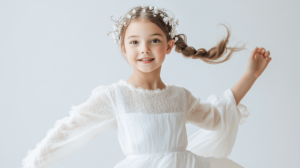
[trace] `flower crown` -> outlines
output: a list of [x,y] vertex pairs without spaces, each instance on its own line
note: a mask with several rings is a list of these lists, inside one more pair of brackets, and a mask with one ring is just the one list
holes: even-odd
[[[175,37],[176,35],[177,34],[176,27],[177,27],[179,22],[178,19],[175,22],[175,17],[173,13],[163,8],[159,11],[158,8],[157,7],[149,6],[149,7],[148,11],[153,12],[153,16],[156,17],[159,13],[163,20],[167,26],[168,24],[173,27],[172,28],[169,33],[169,36],[170,34],[171,38],[175,38],[175,42],[179,39],[177,38],[179,37]],[[117,20],[115,20],[111,17],[114,17],[112,16],[109,18],[116,23],[113,25],[114,31],[109,31],[107,34],[108,37],[109,35],[109,34],[113,33],[112,36],[115,40],[114,43],[118,45],[119,46],[121,42],[121,37],[120,33],[123,26],[127,26],[127,24],[124,20],[126,19],[121,17]],[[136,14],[136,10],[134,8],[131,13],[133,14],[129,15],[131,14],[127,14],[126,18],[131,19],[134,14]],[[172,14],[172,16],[166,16],[161,12],[160,11],[162,11],[166,13],[168,12]],[[142,6],[142,12],[146,12],[146,7]]]

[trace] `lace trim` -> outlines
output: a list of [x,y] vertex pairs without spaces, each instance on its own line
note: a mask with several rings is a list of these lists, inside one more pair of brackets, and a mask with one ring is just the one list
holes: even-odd
[[134,89],[142,92],[151,93],[164,93],[168,91],[171,86],[175,86],[171,84],[166,84],[165,83],[166,87],[162,89],[159,88],[151,90],[152,89],[145,89],[141,87],[137,87],[133,84],[123,79],[120,79],[118,83],[120,83],[124,84],[128,86],[132,89]]

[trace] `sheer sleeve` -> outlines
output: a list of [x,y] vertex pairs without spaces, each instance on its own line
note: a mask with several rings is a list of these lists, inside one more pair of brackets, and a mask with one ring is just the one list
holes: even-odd
[[103,91],[109,86],[99,86],[93,90],[91,95],[87,101],[77,106],[72,106],[69,112],[69,116],[56,121],[53,128],[48,131],[45,138],[41,142],[37,144],[34,150],[29,150],[27,155],[22,161],[23,168],[46,168],[73,153],[93,139],[97,137],[100,132],[110,129],[115,129],[117,128],[112,106],[110,103],[109,99]]
[[208,97],[207,100],[202,100],[192,95],[191,92],[185,89],[186,97],[187,98],[186,119],[187,123],[190,123],[199,127],[199,130],[187,138],[189,143],[187,149],[199,155],[209,157],[207,156],[218,157],[227,157],[229,156],[234,145],[239,125],[245,122],[246,118],[249,116],[249,112],[246,107],[240,103],[237,105],[233,94],[231,89],[227,89],[221,96],[217,96],[213,94]]

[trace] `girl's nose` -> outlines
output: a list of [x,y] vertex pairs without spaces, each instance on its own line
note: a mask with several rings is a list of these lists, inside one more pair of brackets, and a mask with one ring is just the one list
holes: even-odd
[[149,48],[147,47],[149,46],[144,46],[141,51],[141,54],[149,54],[150,52]]
[[149,54],[151,52],[148,50],[144,50],[143,49],[142,54]]

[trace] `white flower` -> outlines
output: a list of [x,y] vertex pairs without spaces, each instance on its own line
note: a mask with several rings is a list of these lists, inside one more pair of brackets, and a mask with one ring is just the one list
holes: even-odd
[[169,18],[170,17],[167,17],[163,18],[163,21],[166,23],[164,24],[168,24]]
[[136,14],[136,10],[134,8],[132,12],[134,14]]
[[122,25],[121,25],[118,27],[118,31],[120,31],[122,29]]
[[131,18],[131,15],[129,14],[127,14],[127,18]]
[[117,24],[114,24],[113,26],[114,30],[117,30]]
[[146,12],[146,9],[143,9],[143,12]]
[[162,14],[159,15],[162,17],[164,17],[164,15]]
[[122,23],[125,25],[123,26],[126,26],[126,22]]
[[157,10],[159,8],[155,7],[154,6],[154,10]]
[[177,42],[178,41],[178,37],[175,37],[175,42]]
[[144,5],[140,6],[143,8],[144,8]]
[[149,6],[149,9],[152,10],[154,8],[151,6]]

